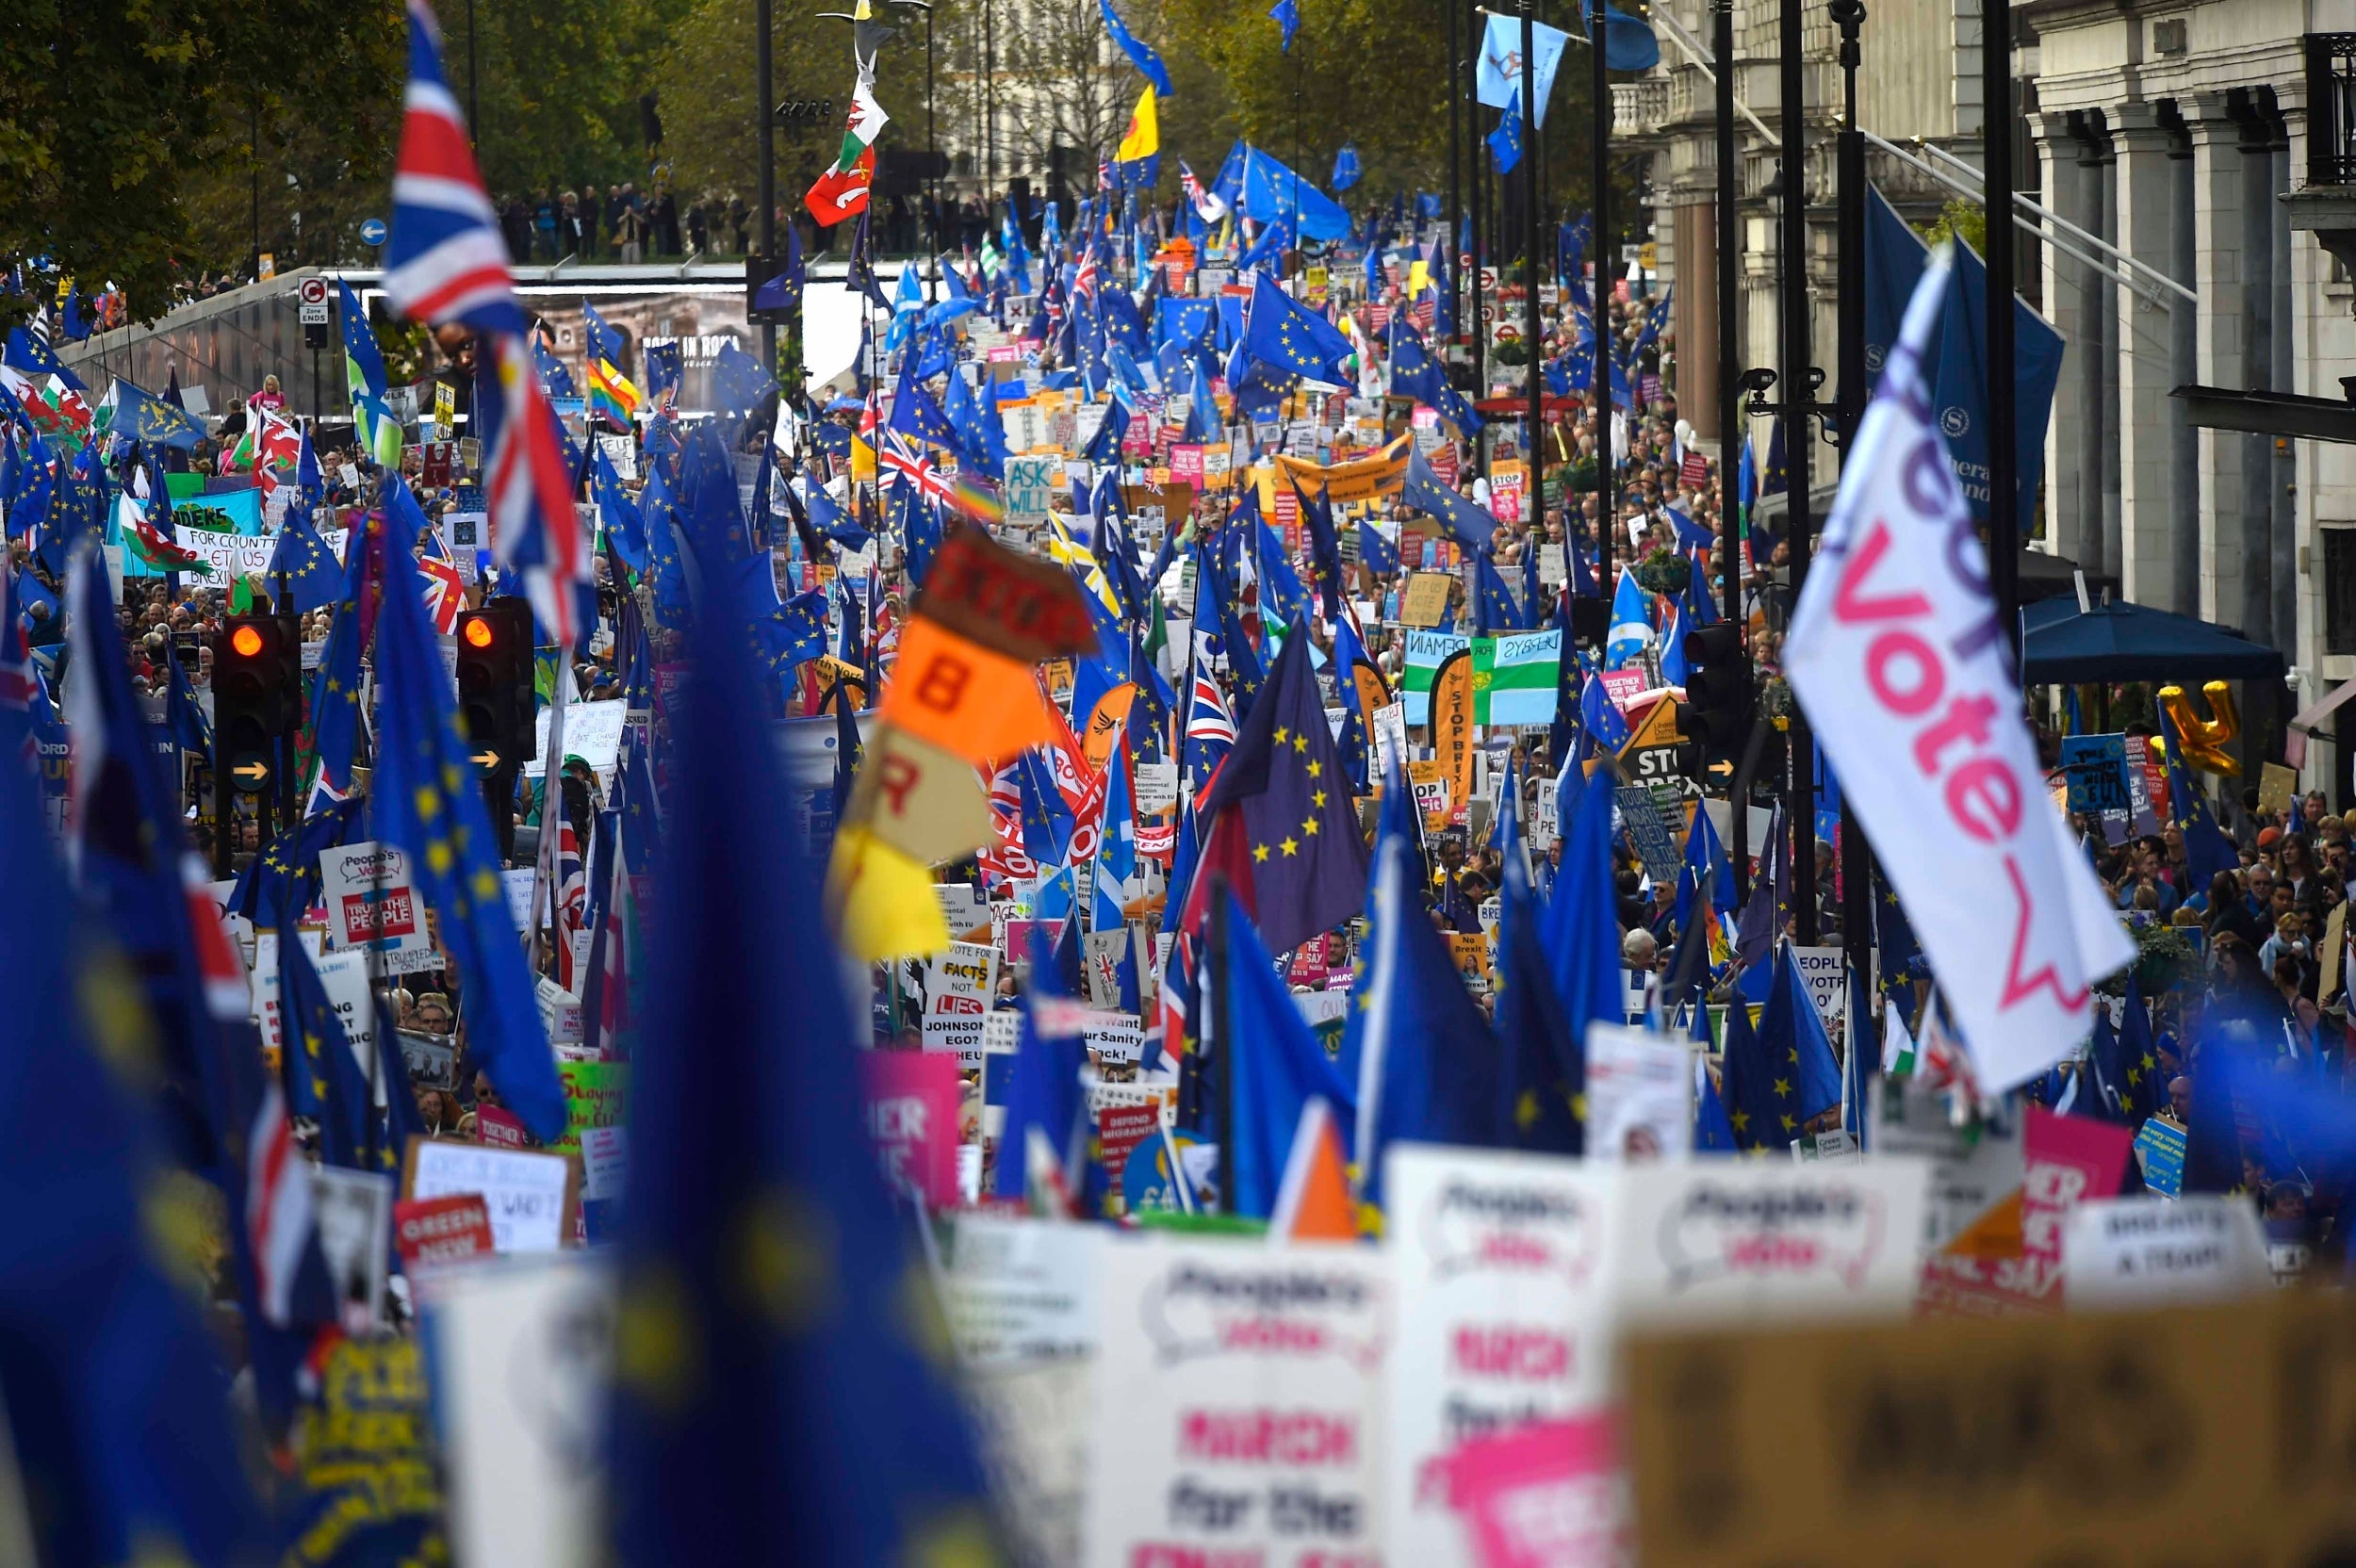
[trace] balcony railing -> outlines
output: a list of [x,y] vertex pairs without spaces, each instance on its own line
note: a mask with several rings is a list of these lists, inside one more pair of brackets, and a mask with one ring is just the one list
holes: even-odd
[[2356,186],[2356,32],[2310,33],[2304,36],[2309,136],[2307,185],[2330,187]]
[[1631,82],[1612,84],[1613,106],[1612,135],[1634,137],[1657,134],[1667,122],[1669,84],[1665,78],[1645,78]]

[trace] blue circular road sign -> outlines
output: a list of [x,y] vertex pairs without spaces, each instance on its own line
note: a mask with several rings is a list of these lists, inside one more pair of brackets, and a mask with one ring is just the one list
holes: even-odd
[[373,247],[383,245],[388,232],[385,223],[380,219],[370,218],[364,220],[359,229],[360,237],[366,244]]

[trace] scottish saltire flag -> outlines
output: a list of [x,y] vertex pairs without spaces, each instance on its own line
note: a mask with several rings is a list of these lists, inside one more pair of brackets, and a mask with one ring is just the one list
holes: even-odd
[[1632,571],[1624,568],[1614,597],[1607,637],[1604,668],[1620,669],[1638,662],[1653,637],[1649,617],[1648,596],[1636,581]]

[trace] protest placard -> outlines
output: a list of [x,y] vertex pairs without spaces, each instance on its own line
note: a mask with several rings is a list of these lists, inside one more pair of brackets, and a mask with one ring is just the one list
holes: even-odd
[[1614,1173],[1596,1165],[1529,1154],[1394,1144],[1386,1155],[1383,1186],[1398,1331],[1384,1369],[1386,1554],[1391,1561],[1445,1564],[1475,1561],[1462,1521],[1448,1507],[1448,1461],[1463,1444],[1532,1422],[1600,1410],[1608,1399],[1612,1367],[1611,1277]]
[[1648,874],[1658,883],[1674,883],[1679,873],[1683,858],[1678,837],[1664,820],[1654,793],[1643,784],[1618,786],[1613,792],[1630,844],[1635,849]]
[[326,849],[318,856],[321,875],[321,900],[328,912],[328,940],[335,950],[363,950],[374,941],[388,972],[401,973],[440,967],[426,930],[423,906],[417,897],[410,857],[400,847],[369,841]]
[[[2120,1315],[2090,1314],[2031,1321],[1762,1329],[1628,1343],[1625,1427],[1635,1495],[1639,1560],[1648,1568],[1755,1568],[1805,1563],[1906,1563],[1911,1568],[1985,1568],[1988,1563],[2326,1563],[2336,1561],[2356,1518],[2356,1464],[2340,1437],[2350,1375],[2340,1304],[2304,1292],[2277,1292],[2263,1301]],[[2145,1506],[2187,1496],[2232,1500],[2208,1509]]]
[[924,964],[923,1011],[920,1021],[924,1051],[954,1054],[960,1068],[980,1068],[982,1054],[982,1029],[997,987],[998,953],[992,948],[959,941]]
[[[627,698],[575,702],[565,704],[564,757],[581,757],[596,772],[602,790],[611,794],[618,763],[618,752],[629,711]],[[552,708],[545,705],[538,711],[533,751],[523,769],[528,777],[538,778],[545,769]]]
[[587,1128],[580,1135],[582,1168],[581,1196],[584,1201],[601,1201],[620,1198],[627,1186],[628,1168],[626,1124]]
[[965,883],[936,883],[934,892],[941,906],[944,921],[954,938],[966,939],[977,933],[987,934],[989,920],[987,900],[980,890]]
[[2155,1304],[2225,1300],[2271,1289],[2266,1233],[2254,1207],[2244,1199],[2216,1194],[2193,1194],[2167,1200],[2149,1197],[2102,1199],[2083,1202],[2066,1217],[2060,1244],[2068,1298],[2073,1308],[2130,1308]]
[[1688,1043],[1653,1030],[1591,1022],[1586,1034],[1587,1153],[1592,1160],[1683,1159],[1692,1150],[1693,1082]]
[[2146,1186],[2162,1197],[2174,1198],[2181,1192],[2186,1147],[2186,1130],[2163,1115],[2149,1118],[2138,1131],[2133,1147]]
[[1917,1287],[1917,1250],[1930,1166],[1920,1157],[1878,1153],[1867,1164],[1782,1166],[1716,1162],[1681,1165],[1630,1164],[1620,1174],[1618,1305],[1624,1317],[1659,1325],[1755,1320],[1769,1311],[1786,1316],[1900,1315],[1911,1305]]
[[1152,816],[1171,809],[1178,801],[1178,764],[1171,760],[1134,763],[1133,785],[1135,807],[1139,817]]
[[1570,1420],[1538,1422],[1472,1441],[1450,1457],[1446,1478],[1456,1510],[1473,1544],[1472,1560],[1488,1568],[1616,1568],[1633,1561],[1632,1520],[1611,1416],[1595,1415]]
[[559,1062],[558,1069],[568,1108],[566,1132],[551,1148],[558,1153],[579,1153],[582,1133],[590,1129],[617,1127],[626,1124],[630,1063],[617,1061],[570,1060]]
[[1387,1278],[1381,1255],[1349,1247],[1265,1247],[1157,1237],[1109,1244],[1104,1251],[1091,1452],[1099,1483],[1089,1487],[1081,1561],[1092,1568],[1131,1568],[1137,1564],[1373,1562],[1380,1539],[1381,1371],[1388,1333]]
[[2068,778],[2068,802],[2070,810],[2089,813],[2128,813],[2133,808],[2124,734],[2066,736],[2060,742],[2060,763]]
[[954,1208],[957,1202],[957,1125],[962,1095],[958,1061],[942,1052],[875,1051],[859,1055],[868,1132],[889,1185],[895,1191],[913,1190],[932,1208]]
[[480,1194],[462,1194],[430,1199],[399,1200],[393,1206],[394,1236],[406,1274],[416,1276],[494,1253],[487,1204]]
[[1415,629],[1436,628],[1447,613],[1449,588],[1455,580],[1449,574],[1418,572],[1410,576],[1405,588],[1399,618],[1402,625]]
[[388,1257],[392,1242],[393,1180],[379,1171],[348,1169],[330,1166],[310,1168],[306,1173],[312,1189],[313,1224],[334,1299],[338,1305],[346,1331],[366,1332],[384,1325]]
[[1413,629],[1406,634],[1400,699],[1404,705],[1403,719],[1405,726],[1422,726],[1429,723],[1431,689],[1438,668],[1452,653],[1468,648],[1471,641],[1464,635]]
[[1007,521],[1023,526],[1042,526],[1048,519],[1061,465],[1060,459],[1051,454],[1010,457],[1006,467],[1006,501]]
[[1121,1008],[1121,972],[1123,959],[1132,956],[1132,937],[1126,925],[1110,930],[1084,932],[1082,964],[1085,988],[1091,1007],[1109,1012]]
[[607,1260],[576,1252],[486,1269],[458,1269],[437,1280],[427,1315],[430,1331],[419,1336],[433,1358],[435,1421],[448,1474],[450,1543],[453,1560],[517,1568],[566,1568],[597,1557],[607,1494],[600,1436],[611,1390],[615,1278]]
[[950,1232],[946,1247],[943,1309],[961,1361],[972,1367],[997,1367],[1081,1357],[1092,1353],[1097,1346],[1099,1273],[1108,1232],[1092,1226],[1055,1225],[977,1213],[959,1213]]
[[545,1152],[410,1137],[403,1158],[401,1195],[405,1200],[479,1193],[486,1201],[495,1246],[501,1254],[555,1250],[574,1232],[579,1188],[579,1159]]
[[1088,1445],[1093,1371],[1086,1358],[1077,1357],[967,1368],[965,1386],[997,1516],[1019,1564],[1071,1565],[1078,1561],[1082,1511],[1089,1477]]
[[1794,944],[1791,950],[1794,964],[1821,1020],[1834,1039],[1840,1038],[1838,1023],[1846,1015],[1847,988],[1842,949],[1836,946],[1805,946]]

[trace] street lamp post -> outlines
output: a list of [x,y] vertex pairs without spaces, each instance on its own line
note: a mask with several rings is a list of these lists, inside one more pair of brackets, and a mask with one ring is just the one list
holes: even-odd
[[2011,43],[2010,0],[1985,0],[1983,38],[1984,166],[1987,244],[1985,321],[1987,358],[1990,377],[2004,377],[2004,385],[1988,396],[1988,544],[1990,589],[2003,635],[2019,668],[2020,643],[2019,580],[2020,528],[2017,468],[2017,413],[2012,383],[2015,349],[2014,286]]
[[[1738,344],[1740,219],[1737,210],[1738,173],[1734,99],[1734,0],[1712,0],[1715,111],[1716,204],[1717,388],[1720,432],[1720,536],[1725,617],[1736,627],[1743,624],[1740,548],[1736,532],[1740,514],[1739,460],[1742,424]],[[1738,791],[1730,804],[1728,846],[1739,895],[1748,896],[1749,831],[1746,791]],[[1743,703],[1750,702],[1749,657],[1746,638],[1739,657],[1744,674]]]
[[[1808,273],[1805,71],[1805,0],[1782,0],[1779,63],[1782,124],[1781,257],[1781,415],[1785,438],[1792,594],[1795,604],[1805,580],[1809,552],[1810,417],[1818,376],[1812,366]],[[1806,719],[1795,706],[1789,719],[1791,796],[1786,809],[1792,832],[1795,939],[1803,946],[1817,942],[1813,747]]]
[[[1590,249],[1595,258],[1595,285],[1590,298],[1594,360],[1590,392],[1596,414],[1596,459],[1598,562],[1607,577],[1620,551],[1617,527],[1613,514],[1612,481],[1610,300],[1606,260],[1611,239],[1608,173],[1612,110],[1602,0],[1584,0],[1591,61],[1593,177],[1593,232]],[[1597,585],[1608,598],[1613,591],[1612,581],[1602,580]]]
[[[759,204],[758,232],[763,268],[776,265],[776,187],[772,43],[772,0],[755,0],[757,103],[757,117],[760,127],[758,164]],[[762,365],[774,374],[777,361],[776,327],[765,319],[760,327]]]
[[[1529,487],[1524,499],[1524,520],[1534,525],[1544,518],[1542,427],[1543,410],[1542,321],[1539,294],[1540,203],[1537,177],[1537,114],[1534,81],[1535,40],[1534,0],[1519,0],[1521,55],[1521,111],[1527,144],[1523,155],[1525,238],[1525,340],[1528,406],[1528,423],[1525,458],[1529,474]],[[1534,535],[1528,547],[1537,548]]]

